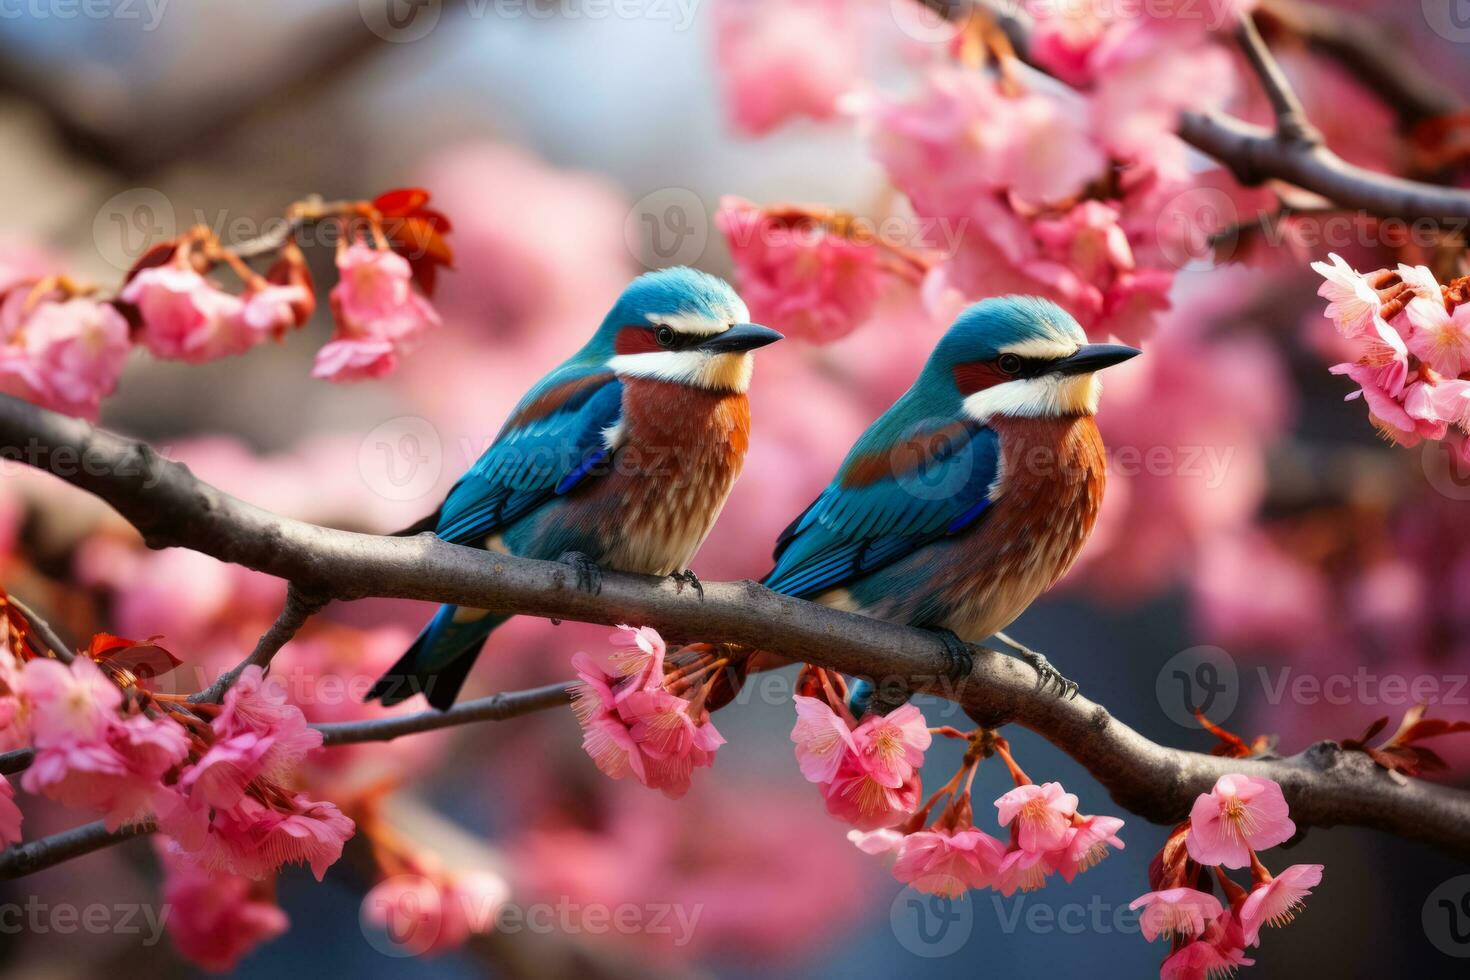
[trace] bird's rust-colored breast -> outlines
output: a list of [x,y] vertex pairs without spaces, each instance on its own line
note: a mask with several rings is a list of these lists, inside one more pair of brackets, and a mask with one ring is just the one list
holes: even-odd
[[990,423],[1000,437],[1002,459],[995,500],[972,535],[954,542],[954,549],[949,555],[953,576],[946,585],[951,609],[946,625],[970,639],[980,639],[1009,624],[1073,565],[1095,523],[1104,491],[1105,459],[1101,438],[1091,415],[1056,418],[995,418]]
[[750,435],[750,408],[744,392],[719,391],[649,380],[631,379],[625,381],[620,449],[613,460],[613,491],[620,503],[618,513],[620,545],[614,567],[662,575],[685,567],[711,528],[743,466]]

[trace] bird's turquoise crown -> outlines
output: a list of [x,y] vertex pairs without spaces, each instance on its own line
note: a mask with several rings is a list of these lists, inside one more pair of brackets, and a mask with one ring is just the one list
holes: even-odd
[[634,279],[624,290],[599,328],[599,336],[609,338],[625,325],[644,325],[661,318],[697,319],[726,324],[743,322],[749,319],[748,310],[733,288],[721,278],[687,267],[672,267],[643,274]]
[[1086,334],[1073,316],[1052,301],[1032,296],[1010,296],[986,299],[971,305],[961,312],[935,349],[931,363],[944,369],[959,364],[993,360],[1003,353],[1033,351],[1061,357],[1087,343]]

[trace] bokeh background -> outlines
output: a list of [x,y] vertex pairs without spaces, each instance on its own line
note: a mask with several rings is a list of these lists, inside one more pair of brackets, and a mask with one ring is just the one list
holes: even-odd
[[[114,284],[147,244],[203,222],[240,241],[305,193],[360,199],[392,186],[424,185],[455,224],[456,265],[435,297],[446,322],[390,379],[347,386],[311,380],[311,355],[330,329],[326,315],[281,343],[199,367],[135,357],[102,423],[153,442],[209,480],[265,507],[330,525],[388,532],[424,515],[489,442],[523,389],[580,343],[630,276],[677,260],[728,276],[732,265],[711,219],[721,194],[888,213],[894,197],[850,120],[798,121],[755,139],[731,126],[714,47],[720,0],[642,5],[633,17],[594,3],[426,3],[396,28],[373,2],[242,0],[68,6],[56,0],[0,13],[0,233],[5,247],[47,253],[87,280]],[[1142,358],[1110,373],[1101,419],[1115,461],[1103,523],[1076,571],[1013,628],[1125,721],[1163,743],[1206,750],[1212,739],[1188,721],[1177,675],[1209,659],[1222,679],[1214,719],[1247,737],[1270,732],[1289,753],[1321,738],[1345,738],[1413,703],[1387,678],[1433,678],[1441,716],[1469,717],[1470,493],[1434,453],[1384,446],[1325,366],[1335,358],[1305,253],[1281,247],[1248,266],[1191,262]],[[1074,882],[1006,900],[985,892],[956,905],[942,939],[916,934],[906,891],[849,844],[790,760],[790,672],[760,678],[715,721],[730,743],[681,803],[600,776],[579,749],[577,725],[566,711],[323,756],[315,778],[344,787],[403,782],[391,811],[426,847],[507,876],[517,903],[673,903],[700,912],[690,940],[573,931],[495,935],[432,959],[394,958],[358,922],[370,869],[345,859],[320,887],[298,868],[278,881],[291,930],[240,962],[238,975],[494,976],[953,977],[1152,974],[1160,958],[1126,914],[1166,829],[1129,820],[1126,849]],[[54,481],[8,466],[0,483],[6,587],[42,607],[64,633],[151,636],[204,669],[237,661],[279,609],[281,583],[184,552],[148,553],[114,515]],[[788,342],[762,353],[752,394],[755,440],[742,483],[694,568],[708,580],[761,576],[775,535],[827,481],[851,440],[908,385],[942,327],[899,290],[870,322],[834,345]],[[1469,870],[1425,849],[1362,830],[1313,830],[1289,855],[1328,869],[1305,914],[1262,949],[1254,976],[1464,975],[1421,913],[1432,890]],[[309,690],[324,677],[371,678],[394,659],[430,610],[419,603],[367,602],[330,608],[278,661]],[[0,969],[13,976],[191,975],[168,941],[23,929],[0,939]],[[0,903],[161,903],[154,854],[137,841],[0,888]],[[499,634],[468,685],[474,694],[563,679],[573,651],[604,646],[604,629],[519,620]],[[1390,113],[1312,53],[1281,53],[1335,147],[1369,161],[1391,126]],[[1379,19],[1453,90],[1470,93],[1468,48],[1432,31],[1414,3],[1344,3]],[[905,40],[886,1],[852,12],[867,34],[866,76],[901,88],[923,53]],[[1094,813],[1114,808],[1086,774],[1046,743],[1017,731],[1016,752],[1034,776],[1060,780]],[[1295,680],[1362,677],[1343,698],[1304,693]],[[306,711],[317,720],[361,715],[346,699],[321,696]],[[74,818],[31,801],[27,836]],[[1004,791],[1004,769],[983,766],[976,800]],[[1444,745],[1457,781],[1470,755]],[[934,751],[931,780],[958,760]],[[932,723],[962,721],[926,702]],[[331,250],[308,253],[325,275]]]

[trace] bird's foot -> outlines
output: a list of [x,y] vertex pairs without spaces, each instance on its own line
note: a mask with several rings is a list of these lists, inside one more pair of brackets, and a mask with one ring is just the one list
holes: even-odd
[[682,593],[685,586],[692,586],[698,594],[700,599],[704,599],[704,589],[701,581],[695,572],[691,569],[673,572],[669,577],[676,585],[677,591]]
[[594,595],[600,594],[602,586],[602,571],[599,565],[581,552],[570,551],[565,553],[560,557],[559,562],[572,568],[576,572],[577,587]]
[[951,681],[957,682],[971,675],[974,663],[974,654],[972,646],[950,629],[941,629],[932,630],[944,645],[947,664],[947,675]]
[[1078,684],[1068,679],[1056,669],[1045,655],[1013,640],[1003,633],[997,632],[995,637],[1012,649],[1019,658],[1029,664],[1038,674],[1038,691],[1044,691],[1049,685],[1056,684],[1058,698],[1074,699],[1079,691]]

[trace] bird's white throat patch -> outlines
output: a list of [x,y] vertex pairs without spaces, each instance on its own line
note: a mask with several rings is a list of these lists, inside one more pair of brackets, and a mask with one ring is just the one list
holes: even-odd
[[1076,375],[1047,375],[1004,382],[971,394],[964,399],[963,408],[966,414],[977,421],[984,422],[996,416],[1035,418],[1094,414],[1097,410],[1102,384],[1094,373]]
[[616,355],[608,361],[608,368],[618,375],[690,385],[707,389],[743,393],[748,389],[753,370],[753,357],[747,352],[712,353],[696,350],[681,351],[661,351]]

